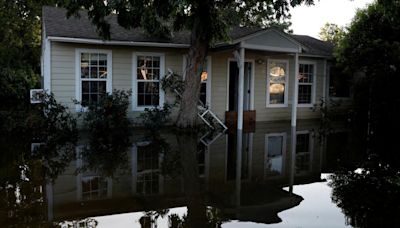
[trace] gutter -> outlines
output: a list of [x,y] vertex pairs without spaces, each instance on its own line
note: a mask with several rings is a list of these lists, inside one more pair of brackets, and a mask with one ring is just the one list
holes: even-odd
[[190,44],[176,44],[170,43],[148,42],[144,42],[122,41],[113,41],[94,39],[79,38],[59,37],[49,36],[46,38],[50,41],[61,42],[73,43],[90,44],[112,45],[129,46],[151,47],[159,47],[180,48],[189,48]]

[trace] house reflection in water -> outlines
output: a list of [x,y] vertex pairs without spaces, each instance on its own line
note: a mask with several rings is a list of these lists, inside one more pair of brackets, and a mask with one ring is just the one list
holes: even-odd
[[[197,155],[198,163],[191,166],[197,166],[198,174],[194,179],[199,179],[200,185],[199,193],[204,199],[204,203],[210,207],[218,209],[220,216],[227,220],[249,221],[263,223],[277,223],[281,221],[277,214],[282,211],[296,206],[302,201],[301,197],[282,189],[283,187],[295,184],[310,183],[320,180],[323,148],[315,135],[314,129],[318,129],[318,122],[308,121],[300,121],[297,126],[295,158],[291,154],[291,128],[289,122],[257,123],[255,132],[207,133],[199,141]],[[149,212],[154,211],[158,212],[171,208],[179,208],[187,206],[189,198],[185,196],[185,180],[181,167],[176,136],[166,133],[162,133],[162,142],[153,142],[137,134],[127,160],[130,170],[122,170],[117,172],[111,177],[105,177],[95,172],[86,171],[75,173],[86,163],[79,159],[71,163],[67,171],[58,177],[54,183],[47,186],[48,219],[52,221],[59,222],[68,220],[130,212],[138,212],[140,216],[135,221],[139,227],[153,227],[160,217]],[[170,215],[169,223],[173,222]]]

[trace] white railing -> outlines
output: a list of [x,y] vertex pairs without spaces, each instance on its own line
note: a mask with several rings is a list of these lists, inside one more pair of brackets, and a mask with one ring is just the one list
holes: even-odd
[[[200,118],[206,125],[212,129],[214,129],[214,127],[212,123],[208,120],[215,120],[218,125],[222,128],[222,132],[223,131],[227,130],[227,126],[219,119],[217,115],[212,112],[201,100],[198,100],[198,103],[197,107],[198,111],[197,114]],[[174,74],[172,70],[170,69],[168,69],[168,74],[166,75],[166,79]],[[182,96],[180,92],[175,89],[174,88],[174,92],[181,98],[182,98]],[[206,118],[208,117],[212,117],[210,119]]]

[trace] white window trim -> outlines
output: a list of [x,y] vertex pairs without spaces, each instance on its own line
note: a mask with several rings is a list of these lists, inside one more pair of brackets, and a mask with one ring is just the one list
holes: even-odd
[[[206,71],[207,71],[206,98],[206,105],[209,107],[211,107],[211,102],[212,90],[211,92],[212,86],[212,57],[208,55],[206,58],[207,62],[207,67]],[[187,58],[187,54],[186,54],[182,56],[182,80],[184,81],[186,77],[186,70]]]
[[[266,76],[266,107],[269,108],[277,108],[288,107],[288,99],[289,81],[289,68],[290,70],[289,64],[289,60],[285,59],[268,59],[267,69]],[[285,68],[286,73],[285,78],[285,82],[284,103],[282,104],[271,104],[270,101],[270,94],[269,90],[270,84],[270,77],[269,75],[270,71],[270,67],[272,62],[279,62],[286,63],[286,70]]]
[[[297,107],[314,107],[316,96],[316,91],[317,73],[317,63],[314,61],[307,61],[301,60],[303,61],[299,61],[299,70],[300,68],[300,64],[314,65],[313,66],[313,79],[311,93],[311,103],[305,103],[299,104],[297,99]],[[301,84],[299,81],[298,86]],[[307,83],[302,83],[305,84],[309,84]],[[299,73],[298,71],[297,74]],[[298,80],[297,78],[296,80]],[[297,91],[299,91],[298,89]]]
[[164,53],[144,52],[133,52],[132,55],[132,111],[143,111],[147,108],[152,108],[155,106],[138,106],[137,97],[138,99],[137,92],[137,82],[138,84],[137,75],[137,57],[140,56],[153,56],[160,57],[160,66],[159,87],[159,103],[158,108],[163,108],[164,103],[165,99],[165,92],[162,90],[161,85],[161,80],[164,78],[165,74],[165,55]]
[[282,173],[279,175],[282,176],[285,174],[285,166],[286,154],[286,150],[287,136],[286,132],[281,132],[283,133],[271,133],[265,134],[265,146],[264,151],[263,170],[263,174],[265,179],[266,177],[266,169],[265,165],[268,157],[268,139],[269,137],[278,136],[282,136],[283,140],[282,138]]
[[[158,170],[158,172],[161,168],[164,157],[163,156],[161,152],[159,155],[159,165],[157,170],[154,169],[149,171],[150,170],[143,171],[139,173],[138,170],[138,147],[144,147],[149,145],[153,142],[149,141],[141,141],[133,144],[131,149],[132,161],[131,160],[132,168],[131,172],[132,178],[132,193],[134,194],[138,194],[137,190],[138,176],[143,174],[146,173],[150,173]],[[159,182],[158,180],[159,190],[158,194],[162,194],[164,191],[164,179],[163,175],[158,174]],[[157,193],[154,193],[150,195],[157,195]]]
[[[97,176],[101,177],[102,176],[98,175],[92,171],[86,171],[85,173],[79,172],[76,176],[76,194],[77,200],[82,200],[83,193],[82,186],[82,179],[83,179],[88,176]],[[83,165],[83,161],[81,156],[82,150],[86,147],[83,145],[78,145],[76,146],[75,147],[75,154],[77,158],[75,165],[76,165],[76,169],[78,170],[82,169]],[[108,177],[105,177],[105,178],[107,182],[107,198],[111,198],[112,196],[113,182],[112,178]]]
[[[80,102],[81,102],[82,98],[82,90],[81,69],[81,53],[92,53],[107,54],[107,71],[106,88],[106,92],[110,94],[112,93],[112,52],[111,50],[101,49],[84,49],[76,48],[75,51],[75,99]],[[79,104],[77,104],[76,107],[76,112],[83,112],[87,111],[87,108],[83,107]]]

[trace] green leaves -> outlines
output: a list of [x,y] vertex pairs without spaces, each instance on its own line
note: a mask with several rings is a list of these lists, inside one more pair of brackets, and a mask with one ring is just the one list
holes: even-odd
[[290,25],[289,18],[290,20],[289,8],[304,3],[309,4],[313,4],[313,0],[280,0],[276,1],[268,0],[240,0],[236,1],[230,0],[209,0],[205,1],[183,0],[173,0],[169,1],[159,0],[139,0],[123,1],[119,0],[99,1],[75,0],[62,1],[61,6],[65,6],[68,10],[68,15],[72,15],[82,8],[87,9],[89,17],[96,26],[101,36],[106,39],[110,39],[110,23],[105,19],[109,14],[116,13],[118,20],[118,24],[127,29],[140,27],[144,29],[149,35],[164,38],[173,38],[170,36],[174,31],[191,30],[199,26],[204,27],[202,36],[208,36],[207,40],[215,42],[222,41],[227,38],[227,34],[230,28],[234,26],[258,26],[265,27],[273,25],[288,30]]

